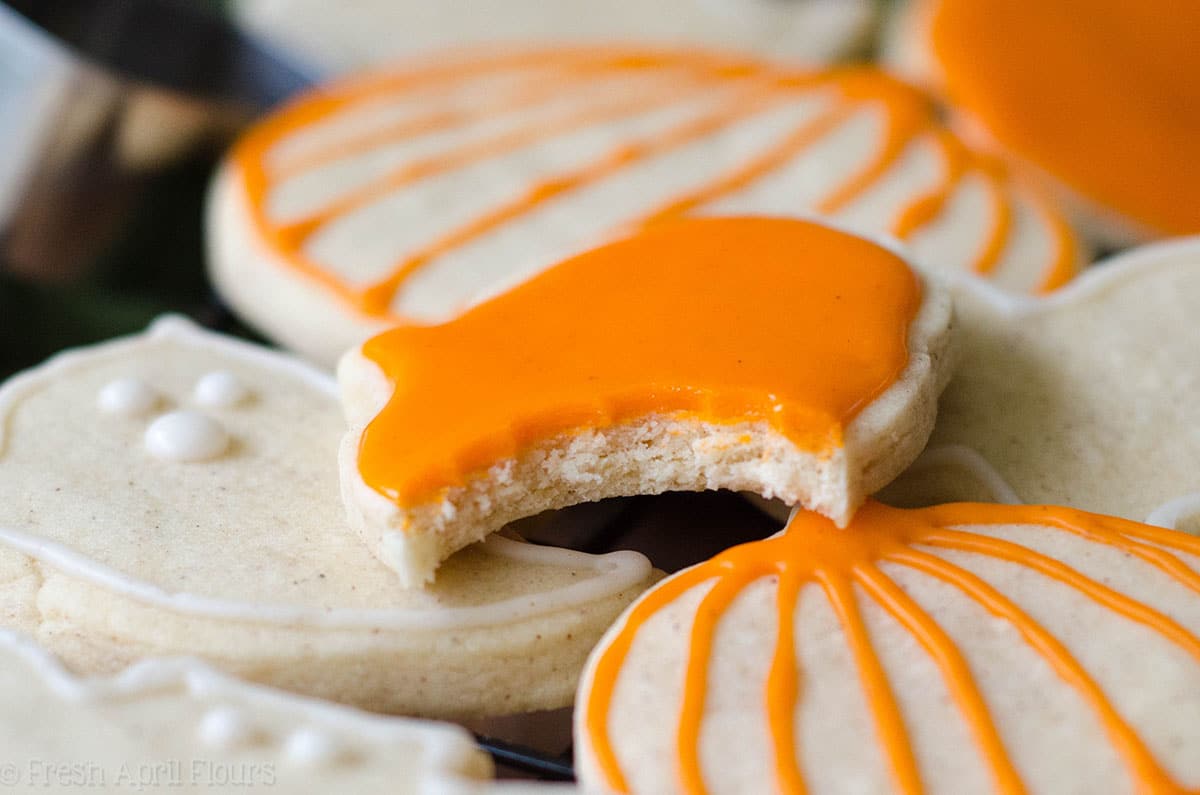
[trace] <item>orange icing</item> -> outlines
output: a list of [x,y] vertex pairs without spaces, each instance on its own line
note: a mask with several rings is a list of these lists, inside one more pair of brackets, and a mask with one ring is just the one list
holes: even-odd
[[[647,214],[639,223],[650,223],[696,211],[777,171],[854,115],[870,107],[882,111],[886,126],[883,142],[868,164],[817,202],[817,210],[838,212],[871,189],[918,140],[933,145],[945,166],[938,185],[927,194],[915,196],[898,213],[889,231],[907,238],[938,220],[947,199],[969,175],[983,176],[992,188],[993,219],[986,243],[966,266],[985,274],[993,267],[1010,239],[1010,182],[996,161],[967,149],[941,125],[927,97],[878,71],[862,68],[791,73],[765,64],[700,53],[584,49],[494,55],[396,73],[376,74],[339,84],[307,96],[264,121],[240,142],[234,154],[247,194],[251,223],[290,266],[326,287],[360,313],[400,321],[391,306],[407,278],[440,257],[535,210],[546,203],[731,126],[769,108],[823,91],[831,101],[818,116],[697,190],[688,191]],[[366,286],[346,281],[306,254],[306,243],[327,224],[390,193],[448,171],[495,158],[562,133],[696,100],[700,96],[714,99],[712,110],[654,137],[614,142],[612,149],[595,160],[540,181],[419,250],[406,252],[386,274]],[[267,209],[271,192],[282,180],[297,173],[394,142],[538,106],[571,91],[586,92],[595,81],[624,75],[648,75],[658,78],[657,87],[588,104],[550,123],[531,120],[527,125],[383,171],[377,178],[303,217],[285,222],[273,221]],[[533,69],[527,85],[480,99],[471,112],[430,111],[428,115],[380,127],[294,158],[272,157],[276,146],[295,134],[363,104],[416,91],[453,90],[483,77],[521,74]],[[1078,253],[1071,232],[1043,208],[1055,238],[1037,289],[1050,290],[1073,277]],[[608,239],[626,235],[630,228],[608,230]]]
[[1069,586],[1125,618],[1147,626],[1200,661],[1200,639],[1166,615],[1107,586],[1050,557],[1015,543],[956,528],[990,525],[1033,525],[1080,536],[1134,555],[1200,594],[1200,575],[1173,553],[1200,555],[1200,539],[1182,533],[1066,508],[962,503],[906,511],[869,500],[844,531],[816,513],[798,512],[780,536],[735,547],[662,583],[634,604],[596,661],[585,703],[584,725],[605,787],[627,793],[627,780],[611,743],[608,722],[615,687],[632,644],[643,624],[688,591],[709,582],[714,583],[697,610],[690,637],[676,747],[680,792],[705,792],[697,751],[715,628],[728,606],[747,585],[763,577],[778,577],[778,636],[763,698],[780,791],[799,793],[806,791],[793,737],[798,681],[793,635],[795,611],[802,586],[811,583],[822,587],[846,633],[897,790],[921,792],[922,783],[907,730],[879,658],[870,641],[852,589],[856,584],[915,637],[940,669],[1001,792],[1025,791],[963,654],[935,620],[879,569],[881,561],[908,566],[953,586],[1011,625],[1091,706],[1141,792],[1182,791],[1097,684],[1060,641],[981,577],[916,547],[966,551],[1022,565]]
[[1200,31],[1200,3],[1157,0],[1092,0],[1085,4],[1024,0],[933,0],[929,37],[949,98],[979,120],[999,143],[1064,181],[1083,195],[1157,231],[1174,234],[1200,233],[1200,160],[1194,152],[1200,139],[1200,54],[1194,42]]
[[907,333],[921,302],[920,282],[900,257],[868,241],[806,221],[758,218],[684,219],[573,258],[450,322],[433,326],[400,326],[368,340],[361,352],[380,367],[395,387],[388,404],[364,430],[357,463],[365,483],[392,499],[415,502],[549,437],[581,428],[610,425],[652,414],[689,416],[720,423],[763,421],[807,451],[826,452],[840,445],[844,427],[859,411],[894,383],[908,362]]

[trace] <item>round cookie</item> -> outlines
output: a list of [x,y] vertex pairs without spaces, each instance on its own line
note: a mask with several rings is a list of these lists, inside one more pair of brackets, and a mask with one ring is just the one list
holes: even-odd
[[805,505],[845,524],[866,495],[889,482],[917,455],[931,432],[938,394],[950,375],[950,301],[933,280],[923,279],[894,250],[820,223],[772,218],[698,218],[667,224],[565,261],[446,324],[392,328],[347,354],[338,371],[349,426],[341,451],[341,479],[352,522],[373,552],[409,586],[431,579],[439,560],[520,517],[602,498],[683,490],[735,489]]
[[210,272],[222,295],[241,316],[274,339],[328,365],[344,351],[396,322],[442,323],[561,260],[645,227],[692,216],[824,216],[862,233],[902,237],[916,260],[936,269],[972,271],[1016,292],[1042,292],[1068,281],[1085,257],[1072,233],[1036,192],[1013,180],[997,161],[967,148],[942,125],[931,99],[876,70],[861,68],[802,71],[716,54],[599,47],[561,50],[522,50],[431,58],[338,82],[300,98],[251,130],[234,149],[212,187],[207,228]]
[[406,55],[449,47],[504,45],[573,45],[633,41],[648,45],[721,47],[780,58],[790,62],[819,63],[841,56],[864,45],[875,18],[875,5],[869,0],[660,0],[557,0],[551,4],[537,0],[440,0],[434,4],[417,0],[365,0],[336,6],[319,0],[238,0],[232,5],[236,15],[253,32],[335,72],[384,64]]
[[86,788],[126,790],[233,791],[268,788],[293,793],[357,792],[364,793],[487,791],[492,764],[462,728],[412,719],[375,716],[233,680],[191,659],[148,659],[110,678],[78,679],[27,637],[0,629],[0,746],[5,749],[0,779],[4,787],[28,791]]
[[349,529],[339,496],[335,450],[345,429],[332,379],[300,362],[264,349],[198,330],[180,319],[157,322],[146,334],[63,355],[0,386],[0,601],[4,623],[32,635],[76,671],[106,674],[145,657],[191,654],[249,680],[379,711],[470,718],[568,706],[584,656],[619,611],[654,579],[648,561],[634,553],[593,556],[496,537],[451,559],[430,589],[405,592]]
[[584,787],[613,792],[949,792],[1022,791],[1099,793],[1192,791],[1200,781],[1200,542],[1185,534],[1065,508],[961,503],[907,511],[869,501],[845,531],[816,514],[798,512],[779,536],[737,547],[659,583],[632,606],[596,648],[585,670],[576,709],[576,769]]
[[1200,168],[1192,150],[1200,135],[1200,90],[1191,78],[1200,68],[1193,35],[1200,27],[1200,8],[1196,4],[1148,0],[1104,0],[1088,4],[1085,14],[1067,4],[1026,0],[910,0],[893,29],[892,60],[909,75],[938,89],[962,118],[962,125],[989,148],[1004,150],[1052,180],[1092,235],[1109,245],[1146,237],[1200,233]]

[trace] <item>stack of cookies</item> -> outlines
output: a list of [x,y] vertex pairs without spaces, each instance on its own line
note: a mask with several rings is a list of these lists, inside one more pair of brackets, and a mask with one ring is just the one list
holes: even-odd
[[[488,783],[492,767],[464,731],[429,718],[468,723],[571,707],[577,788],[596,793],[922,792],[1180,792],[1200,789],[1200,331],[1200,239],[1158,239],[1200,231],[1200,177],[1185,145],[1200,133],[1192,50],[1178,36],[1198,15],[1109,0],[1078,16],[1034,0],[913,0],[886,28],[889,66],[800,66],[719,52],[598,42],[443,51],[345,77],[293,102],[248,131],[213,182],[208,221],[212,281],[239,315],[292,354],[230,339],[167,316],[139,336],[61,355],[0,387],[0,682],[11,710],[2,739],[13,758],[102,760],[71,775],[146,775],[155,760],[188,760],[163,772],[190,787],[239,786],[230,771],[291,790],[477,792],[538,786]],[[580,515],[553,512],[616,497],[724,489],[746,493],[783,528],[665,577],[637,551],[591,554],[523,540],[516,522],[536,516],[561,527]],[[66,773],[21,765],[18,784]],[[36,715],[36,732],[15,731],[17,715]],[[1140,243],[1097,264],[1093,252]],[[681,520],[669,545],[693,544]]]

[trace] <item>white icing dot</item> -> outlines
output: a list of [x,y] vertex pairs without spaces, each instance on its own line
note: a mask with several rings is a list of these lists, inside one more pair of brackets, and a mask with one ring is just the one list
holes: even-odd
[[159,401],[159,394],[142,380],[131,377],[125,377],[107,383],[99,392],[97,398],[97,406],[103,413],[129,417],[144,415],[153,409]]
[[311,727],[303,727],[293,732],[287,739],[283,752],[288,761],[297,765],[314,766],[331,763],[341,755],[341,748],[334,738],[324,731]]
[[206,374],[199,379],[195,386],[193,396],[195,401],[200,405],[212,408],[228,408],[243,402],[250,394],[249,390],[242,381],[233,374],[226,371],[215,371]]
[[251,737],[251,728],[243,712],[233,707],[225,706],[211,709],[202,718],[198,732],[201,741],[212,748],[220,750],[230,750],[246,743]]
[[146,448],[151,455],[164,460],[185,462],[202,461],[219,456],[227,449],[229,441],[228,434],[218,422],[207,416],[196,412],[184,410],[165,414],[154,420],[146,430],[144,439]]

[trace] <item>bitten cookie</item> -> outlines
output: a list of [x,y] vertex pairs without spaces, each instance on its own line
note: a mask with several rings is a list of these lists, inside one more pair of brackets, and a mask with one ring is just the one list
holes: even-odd
[[993,499],[1008,483],[1013,497],[1032,503],[1055,503],[1157,524],[1156,510],[1168,502],[1200,493],[1200,406],[1194,397],[1200,392],[1200,326],[1195,319],[1200,300],[1200,242],[1191,239],[1149,245],[1121,254],[1048,299],[1018,300],[974,283],[955,286],[955,302],[962,359],[942,398],[930,449],[941,448],[939,465],[909,472],[888,489],[889,498],[912,502],[917,491],[946,493],[950,481],[976,484],[973,499]]
[[430,579],[440,559],[515,519],[588,500],[675,490],[737,489],[808,506],[845,524],[866,495],[890,481],[922,448],[932,426],[937,396],[949,376],[950,304],[948,295],[889,248],[815,222],[763,218],[716,218],[679,221],[568,260],[447,324],[395,327],[346,355],[338,372],[350,427],[341,450],[341,478],[352,521],[371,549],[410,586]]
[[412,719],[380,717],[234,680],[190,659],[146,660],[111,678],[77,678],[28,638],[0,629],[0,745],[4,750],[0,782],[15,791],[99,790],[213,792],[271,790],[299,793],[353,792],[358,793],[434,792],[459,788],[487,792],[492,765],[462,728]]
[[930,98],[878,71],[862,68],[802,71],[723,55],[601,47],[563,50],[526,50],[427,59],[335,83],[299,99],[252,129],[234,149],[213,186],[207,222],[211,278],[238,314],[274,339],[324,364],[396,322],[441,323],[564,259],[647,227],[688,216],[824,216],[858,232],[901,237],[915,259],[936,269],[973,272],[1015,292],[1044,292],[1069,280],[1086,257],[1069,228],[1038,194],[1011,177],[997,160],[969,149],[943,125]]
[[1055,792],[1102,793],[1194,791],[1200,780],[1200,539],[1181,533],[1060,507],[959,503],[908,511],[868,502],[844,531],[816,514],[799,512],[778,536],[738,547],[660,582],[626,612],[589,658],[576,707],[577,772],[583,785],[610,792]]
[[1194,154],[1195,141],[1200,140],[1200,89],[1191,77],[1200,70],[1194,35],[1200,30],[1200,5],[1162,0],[1097,0],[1083,10],[1069,4],[1032,0],[909,0],[893,28],[891,61],[906,73],[944,94],[970,135],[988,148],[1004,150],[1050,179],[1092,236],[1109,245],[1144,237],[1200,233],[1200,164]]
[[790,62],[819,63],[845,55],[864,45],[876,16],[871,0],[693,0],[557,0],[551,4],[540,0],[439,0],[435,4],[418,0],[359,0],[351,4],[331,4],[318,0],[234,0],[235,15],[254,32],[336,72],[389,63],[400,57],[446,47],[519,45],[553,45],[619,42],[664,46],[709,46],[775,56]]
[[184,321],[166,318],[139,336],[65,354],[0,386],[0,600],[6,625],[26,631],[80,673],[110,673],[140,658],[187,654],[250,680],[379,711],[466,718],[567,706],[586,653],[623,607],[653,580],[648,561],[634,553],[593,556],[496,537],[449,560],[434,587],[405,593],[347,526],[337,483],[336,448],[345,429],[332,379],[298,361],[262,348],[198,330]]

